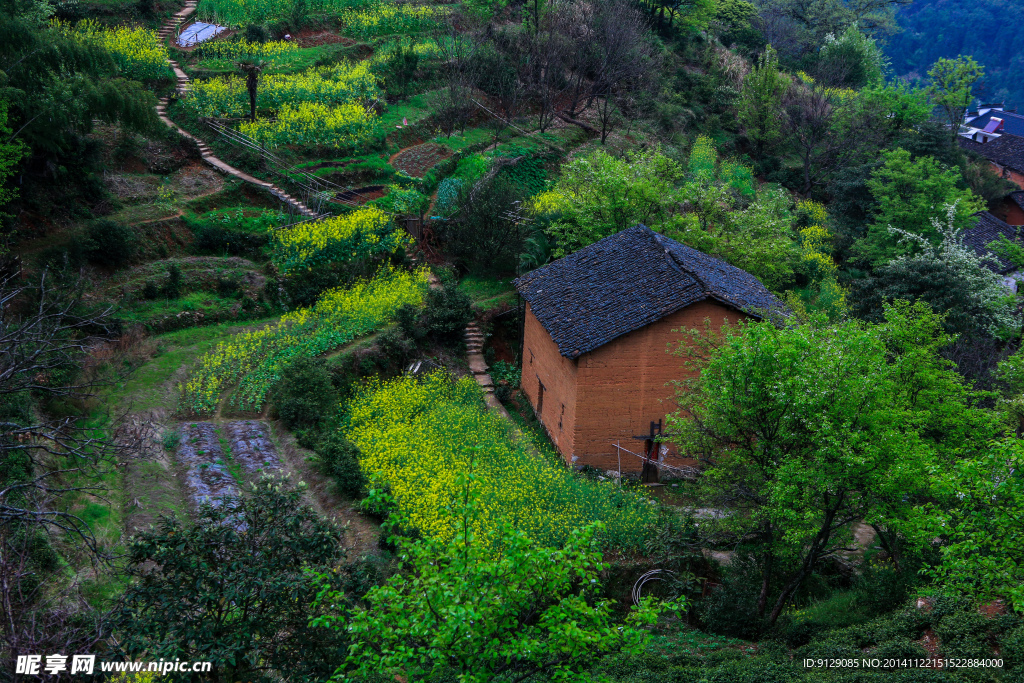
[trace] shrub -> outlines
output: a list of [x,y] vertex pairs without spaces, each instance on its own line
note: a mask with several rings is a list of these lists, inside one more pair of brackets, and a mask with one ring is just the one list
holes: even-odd
[[400,328],[390,328],[379,335],[377,342],[378,347],[384,356],[393,364],[397,366],[402,366],[414,357],[416,350],[416,345],[415,341],[406,336]]
[[320,359],[300,357],[285,367],[273,391],[273,403],[281,420],[290,429],[315,427],[336,409],[337,398],[331,380],[331,375]]
[[986,642],[989,624],[986,618],[973,609],[969,611],[956,612],[944,617],[934,629],[942,644],[943,654],[952,657],[983,658],[992,656],[992,649]]
[[134,232],[130,227],[114,221],[104,219],[91,223],[88,228],[88,256],[90,261],[107,267],[118,268],[128,263],[135,255],[137,248],[137,240]]
[[319,443],[315,450],[317,455],[327,472],[333,476],[339,490],[345,494],[354,497],[358,496],[367,482],[359,463],[359,449],[350,441],[340,434],[335,432],[328,435]]
[[434,341],[446,347],[461,348],[465,328],[474,317],[469,297],[452,283],[437,289],[431,289],[426,297],[422,320],[426,334]]
[[175,299],[181,296],[182,290],[182,277],[180,268],[176,263],[172,263],[168,268],[168,278],[163,289],[164,296],[168,299]]
[[761,579],[760,571],[755,560],[748,557],[736,557],[732,563],[725,568],[725,574],[722,585],[712,590],[709,596],[702,601],[700,608],[700,616],[707,629],[714,633],[749,639],[756,637],[760,631],[761,621],[757,615],[757,602]]
[[1024,668],[1024,624],[1005,634],[1000,641],[1000,650],[1004,657],[1005,661],[1005,666],[1009,669],[1017,669]]
[[192,248],[195,253],[202,254],[227,255],[239,256],[257,260],[263,256],[263,251],[269,241],[269,235],[233,229],[214,224],[199,224],[192,227],[194,238]]

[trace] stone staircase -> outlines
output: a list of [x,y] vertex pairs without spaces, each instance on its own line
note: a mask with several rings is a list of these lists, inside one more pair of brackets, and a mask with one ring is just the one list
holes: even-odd
[[[203,160],[218,171],[265,189],[281,201],[291,206],[305,217],[312,218],[318,215],[300,200],[292,196],[273,184],[256,178],[237,169],[216,157],[206,142],[189,133],[170,120],[166,113],[170,102],[170,96],[159,100],[155,109],[158,116],[163,123],[183,136],[195,141]],[[159,39],[166,41],[177,36],[178,31],[185,19],[195,11],[198,0],[188,0],[182,9],[171,17],[158,32]],[[175,75],[177,96],[185,95],[189,89],[189,77],[175,60],[167,59]]]
[[465,328],[464,337],[467,347],[467,359],[471,373],[478,385],[482,388],[487,405],[507,417],[507,411],[495,395],[493,381],[488,371],[488,367],[483,352],[484,336],[477,323],[473,321]]

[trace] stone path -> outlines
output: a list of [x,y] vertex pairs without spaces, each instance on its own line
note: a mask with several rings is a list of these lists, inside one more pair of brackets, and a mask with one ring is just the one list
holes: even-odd
[[467,346],[467,358],[470,370],[475,380],[483,390],[487,405],[498,412],[506,418],[510,417],[505,408],[495,396],[493,380],[488,372],[488,367],[483,355],[483,348],[484,336],[474,320],[465,329],[465,339]]
[[[301,214],[308,217],[314,217],[318,215],[298,199],[291,196],[273,184],[256,178],[229,165],[214,155],[206,143],[183,129],[169,119],[166,113],[170,98],[166,97],[158,101],[156,112],[161,121],[184,137],[194,140],[204,161],[217,170],[266,190],[283,202],[293,207]],[[179,28],[185,19],[195,11],[198,0],[188,0],[183,8],[169,19],[158,32],[159,39],[166,41],[176,36]],[[176,95],[185,95],[189,88],[189,77],[175,60],[167,59],[174,73],[176,80]]]

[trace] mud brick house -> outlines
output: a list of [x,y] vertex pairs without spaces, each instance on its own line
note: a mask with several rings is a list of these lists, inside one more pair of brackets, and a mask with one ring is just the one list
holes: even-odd
[[[669,465],[695,464],[650,437],[675,408],[672,381],[686,377],[683,359],[668,353],[668,345],[682,337],[674,330],[703,327],[705,319],[718,328],[723,322],[783,314],[785,306],[751,274],[637,225],[518,278],[514,283],[526,303],[521,384],[540,421],[566,462],[609,470],[618,468],[616,442],[635,453],[649,455]],[[644,468],[642,459],[623,453],[622,471],[637,472]]]
[[1024,190],[1014,192],[1006,196],[1002,201],[1002,205],[998,208],[993,210],[993,213],[1002,220],[1010,225],[1024,225]]

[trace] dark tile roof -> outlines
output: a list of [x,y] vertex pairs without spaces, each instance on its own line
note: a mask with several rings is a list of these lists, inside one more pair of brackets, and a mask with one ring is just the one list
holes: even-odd
[[1017,270],[1016,266],[1005,258],[991,251],[989,245],[1004,236],[1012,240],[1019,240],[1024,237],[1024,226],[1016,226],[1010,225],[988,212],[979,212],[976,216],[978,220],[976,226],[964,231],[961,236],[962,242],[973,249],[980,256],[987,256],[984,265],[990,269],[1000,274],[1004,274]]
[[964,150],[976,152],[985,158],[1016,171],[1024,173],[1024,137],[1008,134],[1003,134],[998,138],[982,144],[959,136],[958,141]]
[[574,358],[600,347],[620,336],[641,328],[689,305],[710,299],[757,317],[786,315],[786,308],[757,278],[742,270],[656,233],[641,224],[601,240],[581,250],[518,278],[514,283],[538,319],[554,340],[563,356]]
[[984,130],[986,126],[992,118],[1001,118],[1004,122],[1003,130],[1007,133],[1018,136],[1024,137],[1024,115],[1015,112],[1001,111],[993,109],[989,111],[985,114],[972,120],[968,125]]

